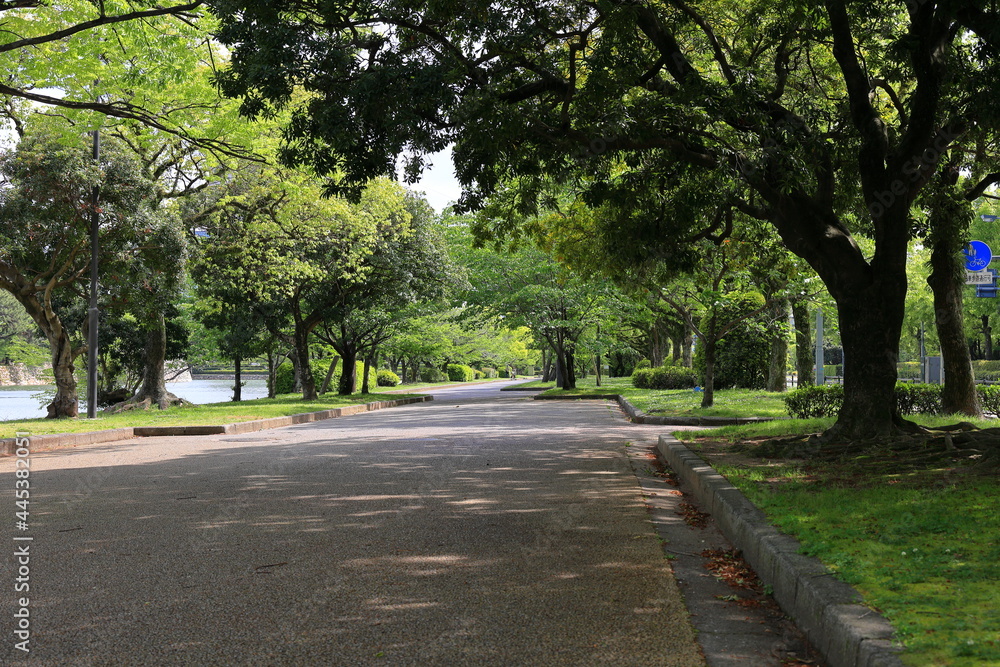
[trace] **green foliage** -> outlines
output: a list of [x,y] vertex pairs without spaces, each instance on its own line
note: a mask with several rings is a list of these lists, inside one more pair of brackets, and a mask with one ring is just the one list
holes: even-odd
[[448,379],[444,372],[436,367],[425,367],[420,370],[420,378],[422,382],[429,383],[443,382]]
[[903,415],[922,414],[939,414],[942,410],[941,398],[943,386],[934,384],[898,383],[896,387],[896,399],[899,413]]
[[[842,384],[833,384],[820,386],[804,387],[788,393],[785,397],[787,411],[793,418],[802,419],[833,417],[837,415],[842,405],[844,392]],[[902,415],[927,414],[937,414],[942,411],[941,400],[942,386],[933,384],[897,383],[895,391],[898,412]]]
[[475,379],[475,370],[468,366],[463,364],[447,364],[446,371],[448,380],[454,382],[468,382]]
[[377,386],[384,387],[394,387],[400,384],[400,379],[398,375],[392,371],[388,370],[379,370],[377,373]]
[[510,371],[506,368],[498,370],[498,374],[499,378],[501,378],[505,379],[510,378]]
[[652,365],[650,360],[645,358],[640,360],[636,363],[634,368],[635,370],[644,369],[649,369]]
[[982,409],[985,413],[994,415],[1000,417],[1000,385],[977,385],[977,391]]
[[[294,376],[292,363],[287,361],[276,368],[275,391],[277,395],[292,393],[294,386]],[[333,360],[329,358],[311,360],[310,366],[317,384],[317,390],[325,377]],[[356,393],[360,392],[364,375],[364,363],[359,361],[355,363],[358,380]],[[376,388],[378,379],[375,369],[371,369],[369,376],[369,388]]]
[[843,385],[838,384],[834,385],[826,385],[802,387],[786,394],[784,399],[788,413],[793,419],[810,419],[836,416],[839,412],[843,401]]
[[1000,380],[1000,361],[990,360],[973,360],[972,363],[975,379],[980,382],[991,381],[996,381]]
[[[756,316],[738,324],[717,341],[714,380],[716,388],[737,388],[762,389],[766,387],[771,346],[770,335]],[[734,321],[763,306],[765,299],[757,292],[729,294],[726,301],[716,306],[716,316],[720,325]],[[705,378],[706,362],[704,345],[698,345],[694,360],[694,366],[701,378]],[[708,331],[707,316],[701,323],[702,331]]]
[[672,389],[692,389],[696,383],[695,370],[680,366],[661,366],[656,368],[650,368],[638,369],[633,372],[632,379],[634,387],[642,389],[657,389],[661,390]]
[[482,372],[484,378],[490,379],[497,378],[498,374],[497,369],[490,367],[484,367],[479,370]]

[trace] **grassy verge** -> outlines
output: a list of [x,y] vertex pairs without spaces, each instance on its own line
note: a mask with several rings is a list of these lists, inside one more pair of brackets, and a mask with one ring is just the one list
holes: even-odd
[[[701,454],[766,513],[775,526],[801,540],[804,552],[817,557],[862,593],[867,604],[888,616],[905,646],[904,663],[912,665],[971,665],[1000,664],[1000,582],[995,573],[1000,550],[1000,481],[997,476],[966,467],[901,467],[889,457],[869,454],[863,458],[826,462],[742,458],[739,463],[732,463],[730,442],[744,438],[774,436],[773,424],[714,429],[710,440],[705,432],[694,434],[702,439]],[[788,422],[780,424],[799,433],[822,429],[825,420]],[[924,421],[948,422],[947,417]]]
[[502,379],[496,378],[482,379],[467,382],[455,382],[447,381],[435,383],[417,383],[401,384],[391,388],[388,387],[380,388],[383,392],[393,393],[410,393],[425,389],[441,388],[459,385],[467,385],[480,384],[503,381]]
[[293,394],[283,395],[273,399],[257,399],[236,403],[228,402],[169,408],[165,410],[153,410],[133,411],[112,415],[100,415],[95,419],[37,419],[0,422],[0,437],[13,437],[16,432],[28,432],[34,435],[61,433],[76,433],[127,427],[152,426],[209,425],[232,423],[324,410],[349,405],[401,398],[398,394],[378,394],[372,393],[349,396],[325,395],[314,401],[303,401],[300,395]]
[[[694,417],[763,417],[782,418],[787,417],[782,393],[738,389],[715,391],[714,406],[707,408],[701,408],[703,393],[690,390],[651,390],[634,388],[630,378],[610,378],[603,381],[601,387],[597,387],[593,378],[587,378],[579,381],[576,389],[568,391],[552,388],[542,393],[546,395],[570,395],[584,397],[612,393],[621,394],[636,408],[650,415]],[[539,381],[538,386],[550,386],[551,384],[542,385]],[[535,382],[523,386],[535,386]]]

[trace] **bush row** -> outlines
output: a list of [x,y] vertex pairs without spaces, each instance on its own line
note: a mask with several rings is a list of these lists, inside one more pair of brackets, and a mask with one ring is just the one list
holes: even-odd
[[636,368],[632,376],[632,382],[635,387],[645,389],[690,389],[696,385],[695,371],[689,368],[677,366],[661,366],[654,368]]
[[[842,405],[844,392],[842,384],[804,387],[791,392],[784,398],[787,412],[793,417],[802,419],[837,416]],[[934,384],[898,383],[896,387],[896,398],[898,410],[901,415],[922,414],[938,414],[942,412],[941,397],[943,386]],[[1000,414],[1000,386],[991,386],[979,385],[977,389],[982,408],[987,413]]]
[[[292,393],[294,385],[294,375],[292,363],[286,361],[276,369],[275,394],[282,394]],[[316,384],[317,391],[320,389],[328,371],[332,360],[328,358],[324,359],[314,359],[309,362]],[[359,392],[363,384],[364,372],[364,362],[358,361],[356,365],[357,373],[357,389]],[[331,381],[330,391],[336,391],[342,368],[338,366]],[[377,376],[375,370],[371,369],[369,376],[369,387],[375,387],[377,383]]]
[[469,366],[462,364],[448,364],[446,367],[446,372],[448,380],[454,382],[468,382],[475,379],[475,370]]

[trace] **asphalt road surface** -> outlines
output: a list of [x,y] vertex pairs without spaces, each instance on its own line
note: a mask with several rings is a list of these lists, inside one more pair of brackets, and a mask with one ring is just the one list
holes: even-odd
[[[1,573],[3,663],[125,665],[704,665],[674,578],[647,513],[625,451],[636,432],[615,406],[603,401],[548,402],[490,385],[438,391],[433,402],[240,436],[149,438],[32,455],[30,473],[30,518],[26,531],[16,528],[15,459],[0,460],[0,505],[7,510],[1,533],[7,552]],[[17,649],[22,597],[28,597],[29,654]],[[14,592],[20,577],[29,591]]]

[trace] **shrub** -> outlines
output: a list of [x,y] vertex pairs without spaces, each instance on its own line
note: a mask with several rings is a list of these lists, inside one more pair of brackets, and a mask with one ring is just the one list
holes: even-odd
[[1000,416],[1000,386],[994,385],[978,385],[977,390],[983,411],[993,415]]
[[377,386],[384,387],[394,387],[401,383],[399,376],[390,370],[381,370],[377,372]]
[[652,367],[651,361],[645,358],[638,361],[635,365],[634,370],[647,369]]
[[791,417],[801,419],[819,418],[836,416],[842,406],[843,398],[843,385],[826,385],[803,387],[790,392],[784,397],[787,411]]
[[[765,389],[767,380],[771,350],[771,336],[762,321],[761,315],[743,321],[717,341],[714,376],[714,388],[725,388],[738,387],[752,389]],[[718,313],[719,323],[723,324],[748,314],[764,305],[764,297],[756,292],[731,294],[726,304],[720,307]],[[696,350],[694,363],[699,378],[704,378],[706,369],[705,346],[700,343]],[[703,331],[707,326],[707,318],[702,321]]]
[[429,383],[442,382],[446,380],[447,378],[441,370],[435,367],[428,367],[420,370],[420,379],[422,382]]
[[[294,375],[293,366],[290,361],[285,361],[276,369],[275,384],[275,394],[285,394],[292,393],[294,389]],[[324,359],[314,359],[310,360],[310,365],[316,384],[317,392],[321,387],[322,383],[329,369],[332,359],[328,358]],[[336,375],[331,384],[336,387]]]
[[689,368],[676,366],[661,366],[656,368],[638,369],[633,372],[632,381],[635,387],[645,389],[688,389],[694,387],[696,383],[696,375],[694,370]]
[[915,361],[913,362],[899,362],[897,365],[897,374],[899,378],[918,379],[921,377],[921,373],[920,362]]
[[475,379],[475,370],[468,366],[463,364],[448,364],[446,367],[446,373],[449,381],[456,382],[467,382]]
[[642,389],[650,389],[652,370],[651,368],[637,368],[633,372],[631,377],[633,386]]
[[510,377],[510,373],[508,369],[504,368],[499,370],[498,373],[499,378],[508,378]]
[[901,415],[916,414],[939,414],[942,410],[941,398],[943,386],[934,384],[900,383],[896,385],[896,397],[898,410]]
[[481,371],[484,377],[488,379],[493,379],[498,377],[497,369],[490,367],[482,367]]
[[[787,394],[784,398],[787,412],[794,418],[804,419],[837,416],[843,403],[843,385],[835,384],[800,388]],[[916,414],[936,414],[941,412],[942,385],[905,383],[897,383],[895,391],[898,411],[901,415]],[[996,399],[1000,404],[1000,391]]]

